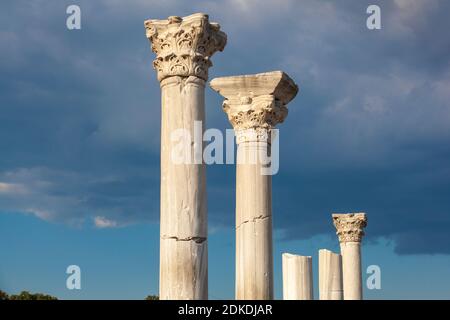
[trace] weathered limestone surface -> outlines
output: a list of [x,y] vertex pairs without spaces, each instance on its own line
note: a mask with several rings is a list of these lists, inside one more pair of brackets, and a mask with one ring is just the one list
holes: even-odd
[[273,299],[273,269],[271,176],[262,174],[267,166],[266,158],[262,155],[270,155],[271,130],[287,116],[287,103],[293,99],[297,93],[298,87],[286,74],[279,71],[259,74],[227,77],[213,79],[210,84],[213,89],[225,97],[223,108],[233,126],[238,144],[237,157],[236,198],[236,299]]
[[210,23],[207,15],[199,13],[182,18],[174,15],[165,20],[145,20],[146,34],[156,55],[153,65],[156,70],[161,89],[162,106],[161,139],[161,183],[160,268],[160,299],[208,299],[207,264],[207,213],[205,167],[202,161],[183,164],[174,163],[171,157],[174,146],[170,135],[177,129],[184,129],[191,134],[191,143],[187,145],[191,150],[191,155],[203,153],[203,145],[194,145],[194,121],[201,121],[204,129],[205,114],[204,97],[205,82],[208,77],[208,69],[211,65],[210,57],[217,51],[222,51],[226,43],[226,37],[217,23]]
[[284,253],[282,256],[282,265],[283,287],[283,300],[313,300],[313,283],[312,260],[311,256],[303,256]]
[[351,213],[349,214],[333,214],[333,221],[336,228],[340,244],[342,258],[343,280],[344,300],[362,300],[362,283],[361,260],[361,241],[364,234],[363,230],[367,224],[366,213]]
[[342,300],[343,298],[342,266],[342,262],[341,255],[325,249],[321,249],[319,252],[319,294],[320,300]]

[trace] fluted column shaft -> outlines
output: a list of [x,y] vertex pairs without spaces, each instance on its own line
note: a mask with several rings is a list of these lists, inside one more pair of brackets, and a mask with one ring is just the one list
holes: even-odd
[[[267,152],[270,146],[267,142],[243,142],[238,145],[237,152],[236,191],[236,299],[273,299],[273,269],[272,236],[272,210],[271,187],[271,175],[261,175],[263,167],[259,156],[260,152]],[[250,159],[255,159],[254,164]]]
[[[157,56],[153,63],[161,88],[161,154],[160,235],[160,299],[208,299],[207,228],[206,173],[202,158],[203,146],[202,139],[205,117],[205,105],[204,98],[205,82],[208,77],[208,69],[211,65],[210,56],[225,47],[226,37],[217,24],[209,22],[208,16],[204,14],[195,14],[184,18],[174,16],[164,20],[149,20],[145,22],[146,34],[152,45],[152,49]],[[175,156],[181,144],[182,154],[189,155],[180,162]]]
[[[204,80],[194,77],[185,78],[175,76],[164,79],[161,83],[162,103],[161,144],[161,175],[160,260],[160,299],[207,299],[208,286],[207,269],[207,225],[206,180],[204,163],[175,163],[172,158],[172,149],[171,133],[180,128],[186,129],[194,139],[194,121],[204,122],[205,115],[204,106]],[[190,144],[190,154],[194,155],[194,144]]]
[[360,242],[341,242],[340,245],[342,257],[343,269],[344,298],[344,300],[362,300],[362,284],[361,261],[361,257]]

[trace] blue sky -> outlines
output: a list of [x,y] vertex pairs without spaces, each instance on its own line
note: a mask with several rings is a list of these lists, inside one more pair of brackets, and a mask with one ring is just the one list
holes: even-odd
[[[142,25],[145,19],[205,12],[229,35],[225,52],[214,54],[210,77],[284,70],[299,84],[300,93],[289,105],[289,116],[280,127],[280,171],[273,179],[273,207],[275,234],[275,282],[277,298],[281,293],[281,252],[288,252],[314,256],[317,263],[317,249],[339,250],[331,219],[332,212],[367,212],[369,221],[363,249],[363,267],[376,263],[382,269],[382,290],[366,290],[366,298],[450,298],[450,75],[449,2],[444,0],[342,1],[311,0],[259,1],[250,0],[198,1],[105,0],[89,1],[2,1],[0,14],[0,289],[10,292],[29,290],[54,294],[61,298],[141,298],[158,290],[159,153],[160,105],[159,86],[150,62],[154,59]],[[213,165],[208,167],[209,261],[210,298],[232,298],[234,277],[234,165]],[[230,126],[221,108],[222,98],[210,89],[206,89],[207,127],[224,130]],[[65,268],[70,264],[80,265],[82,272],[82,291],[65,289]],[[75,3],[81,6],[82,30],[69,31],[66,27],[66,7]],[[373,31],[366,29],[366,8],[370,3],[381,6],[382,29]]]

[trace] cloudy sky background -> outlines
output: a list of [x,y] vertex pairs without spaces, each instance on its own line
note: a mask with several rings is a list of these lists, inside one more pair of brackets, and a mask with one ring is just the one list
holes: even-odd
[[[261,1],[249,0],[199,1],[104,0],[90,1],[37,1],[2,1],[0,9],[0,289],[15,292],[26,289],[54,294],[61,298],[141,298],[158,290],[159,153],[160,103],[159,85],[151,65],[153,58],[143,27],[144,19],[205,12],[229,35],[225,51],[214,56],[210,77],[280,70],[287,72],[300,86],[299,95],[289,105],[289,115],[280,128],[280,171],[273,179],[273,207],[275,230],[275,262],[277,298],[281,292],[281,251],[316,256],[319,248],[339,249],[330,217],[331,212],[367,212],[369,220],[364,249],[364,267],[375,263],[382,268],[382,290],[365,290],[368,298],[450,298],[450,39],[446,33],[450,28],[450,2],[444,0],[342,1],[310,0]],[[210,298],[232,298],[234,277],[234,165],[214,165],[208,167],[208,190],[210,285]],[[207,128],[231,128],[221,108],[222,97],[207,88]],[[81,291],[68,291],[65,287],[65,268],[70,264],[79,264],[83,274]],[[66,9],[71,3],[81,6],[82,30],[69,31],[66,27]],[[366,8],[371,4],[379,4],[382,15],[382,29],[373,31],[366,29]]]

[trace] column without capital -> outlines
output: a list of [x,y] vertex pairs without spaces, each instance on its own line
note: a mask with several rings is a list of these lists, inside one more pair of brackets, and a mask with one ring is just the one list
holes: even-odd
[[364,234],[363,230],[367,224],[366,213],[350,213],[348,214],[332,214],[333,222],[337,230],[336,234],[338,235],[341,251],[342,258],[343,280],[344,300],[362,300],[362,290],[361,253],[361,241]]
[[283,300],[313,300],[313,283],[312,260],[311,256],[303,256],[286,253],[282,253],[282,266],[283,288]]
[[342,262],[341,255],[325,249],[321,249],[319,252],[319,292],[320,300],[342,300],[343,296],[342,269]]
[[208,69],[212,64],[210,58],[216,51],[222,51],[226,43],[226,37],[217,23],[210,23],[207,14],[198,13],[185,17],[172,16],[164,20],[145,20],[146,35],[156,56],[153,64],[160,82],[162,106],[161,119],[161,158],[160,273],[160,299],[207,299],[208,293],[207,268],[207,214],[205,168],[204,162],[191,160],[184,163],[176,163],[172,157],[172,152],[175,146],[171,135],[177,130],[182,129],[190,135],[184,148],[188,148],[191,155],[203,154],[203,145],[194,145],[194,121],[201,121],[203,134],[205,116],[204,97],[205,82],[208,78]]
[[298,87],[284,72],[276,71],[260,74],[217,78],[212,80],[210,84],[213,89],[225,97],[223,107],[234,129],[238,146],[237,153],[236,196],[236,299],[273,299],[273,269],[271,176],[268,172],[268,157],[277,156],[271,154],[271,138],[272,130],[276,124],[283,122],[287,114],[287,103],[293,99],[297,93]]

